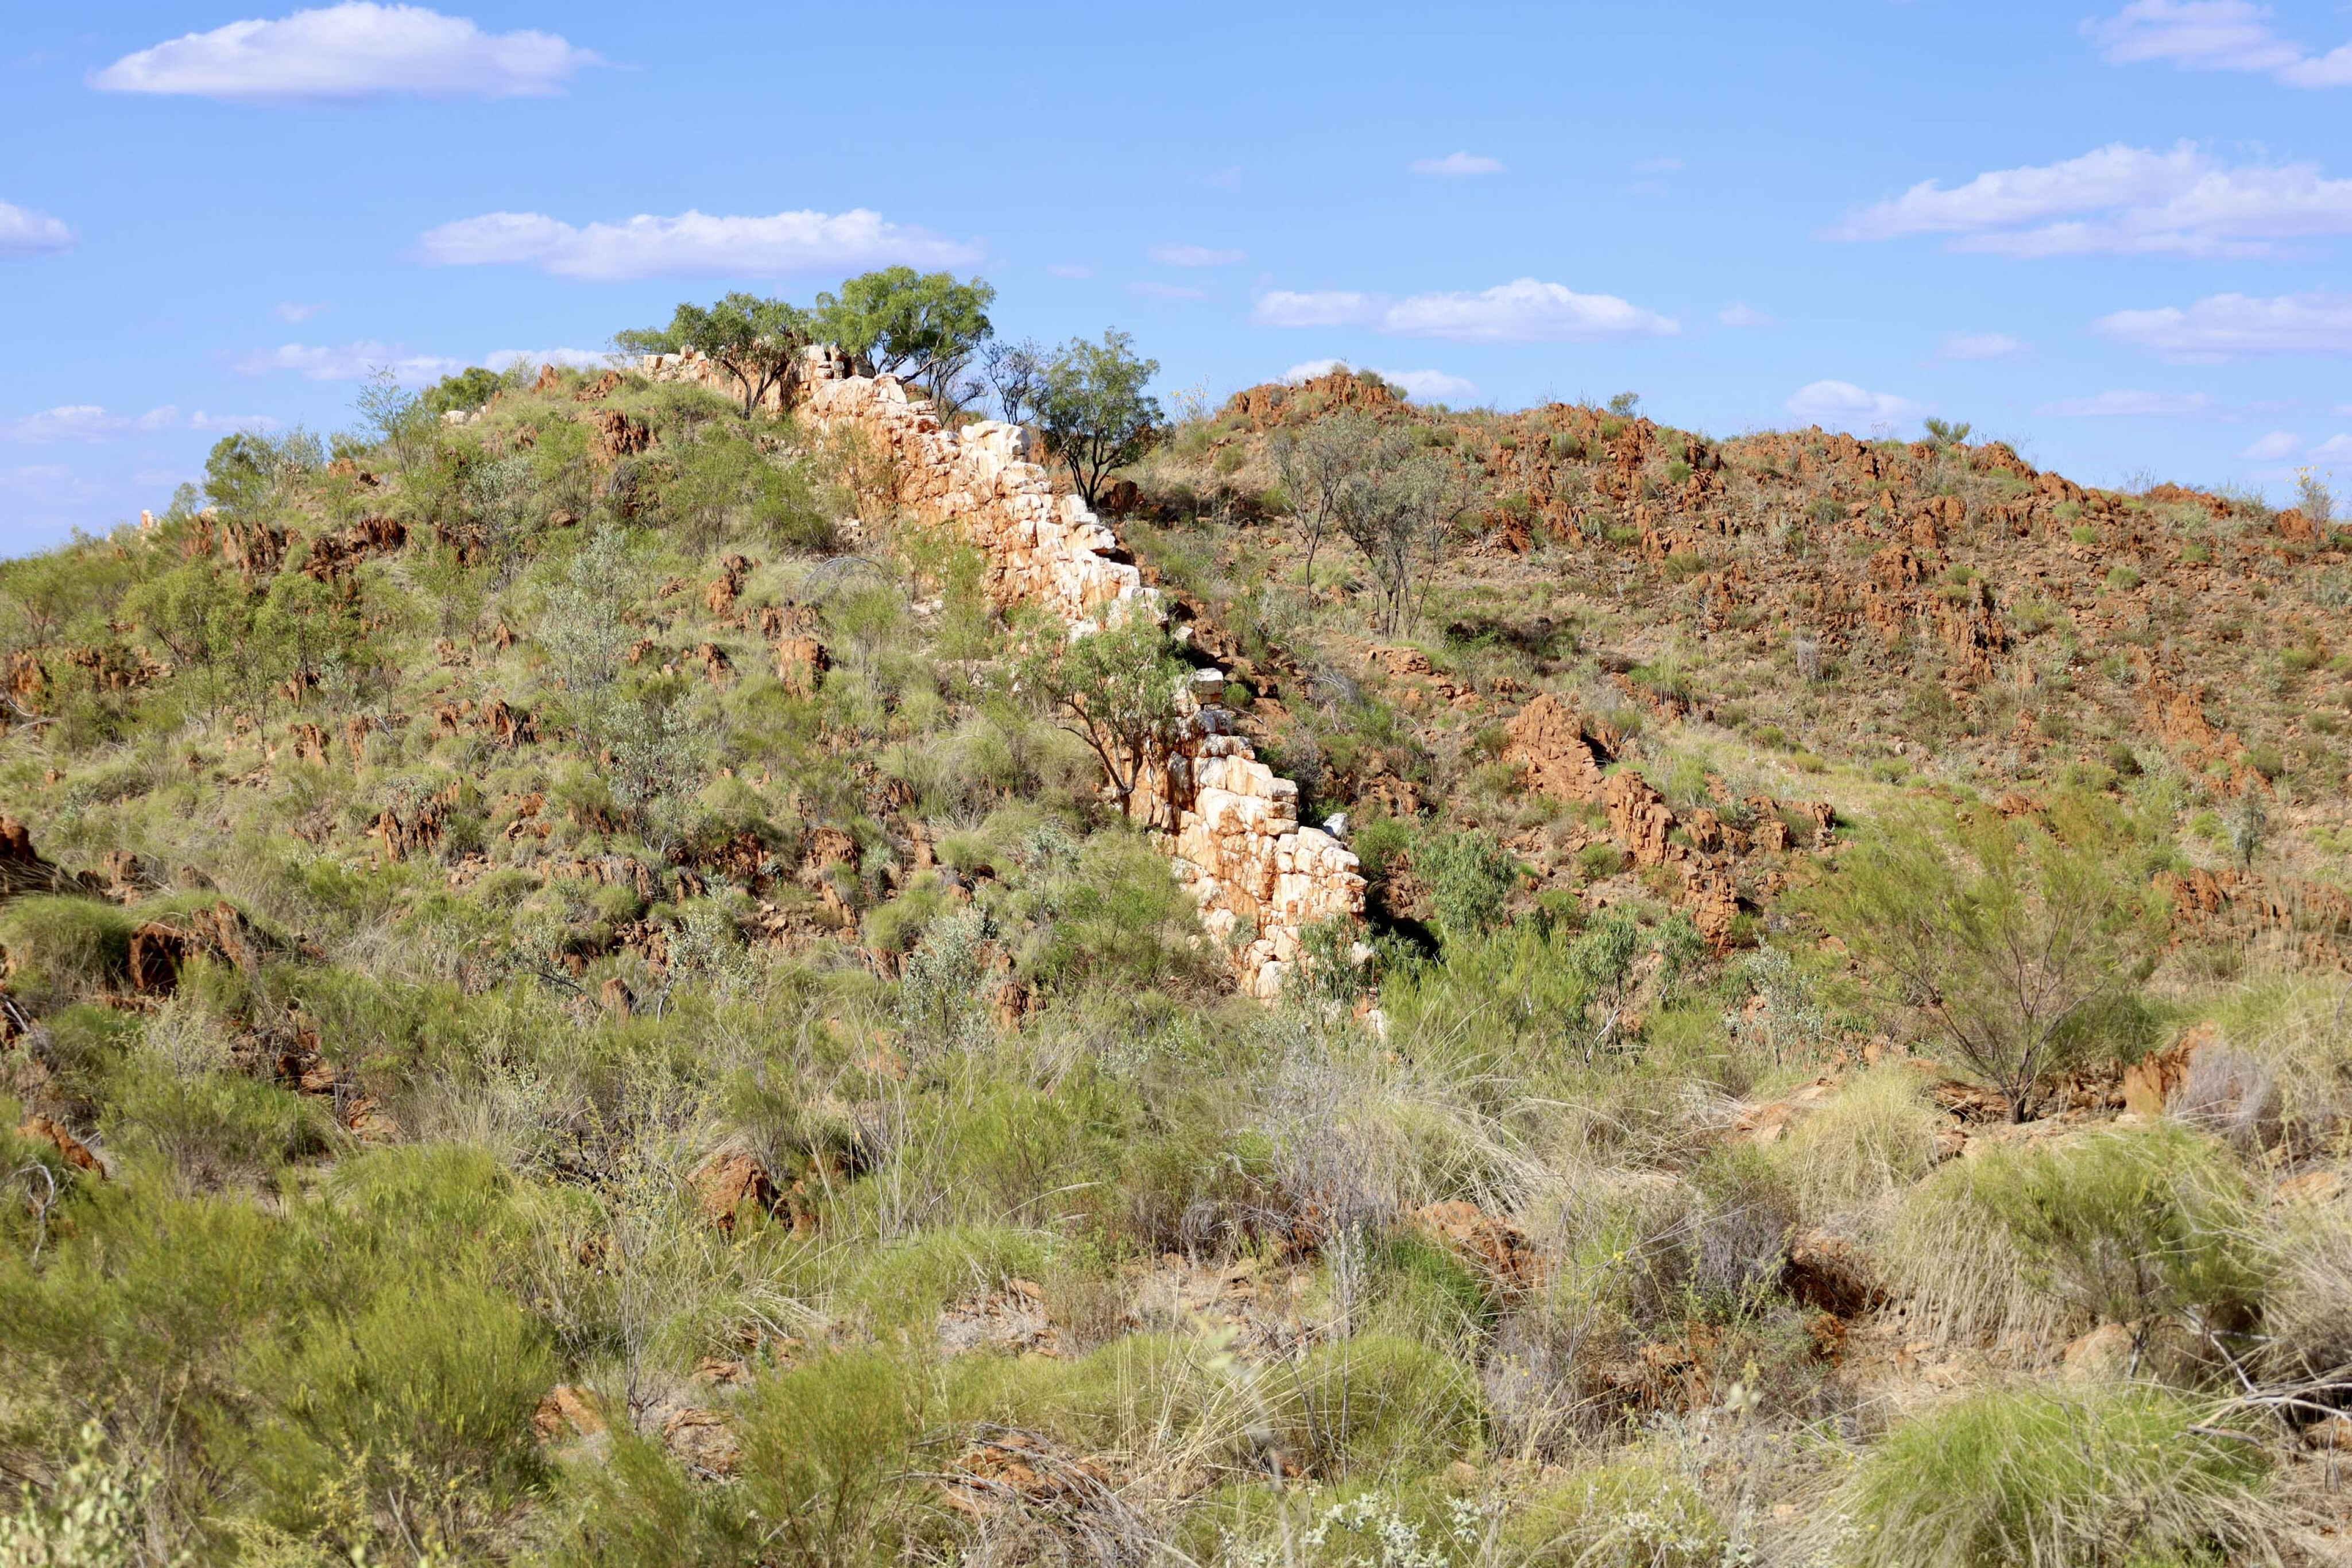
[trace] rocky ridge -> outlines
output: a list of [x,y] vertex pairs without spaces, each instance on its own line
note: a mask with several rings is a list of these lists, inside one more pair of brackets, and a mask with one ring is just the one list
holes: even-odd
[[[1078,636],[1102,620],[1133,612],[1165,614],[1116,535],[1075,496],[1057,496],[1024,428],[992,421],[946,430],[927,402],[909,398],[897,378],[850,375],[838,353],[812,349],[798,379],[800,413],[821,435],[852,433],[869,448],[887,503],[920,527],[946,528],[983,552],[988,594],[1000,608],[1031,601],[1047,606]],[[1353,928],[1363,915],[1364,885],[1355,856],[1329,833],[1297,821],[1298,788],[1264,763],[1213,696],[1225,684],[1223,669],[1196,669],[1182,731],[1165,757],[1150,760],[1135,805],[1198,903],[1208,934],[1229,947],[1244,990],[1261,998],[1276,996],[1309,926],[1335,919]],[[647,356],[639,366],[651,379],[685,381],[725,390],[724,373],[698,356]]]

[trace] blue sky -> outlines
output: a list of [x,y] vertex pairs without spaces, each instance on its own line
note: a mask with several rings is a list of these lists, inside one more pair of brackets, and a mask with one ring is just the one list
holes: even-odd
[[15,8],[0,79],[0,305],[14,368],[0,393],[0,554],[159,508],[224,431],[244,422],[347,425],[358,375],[383,362],[416,380],[504,352],[597,351],[615,328],[662,321],[677,301],[743,287],[804,298],[848,272],[898,259],[982,273],[999,287],[999,329],[1052,341],[1118,325],[1163,364],[1161,388],[1224,392],[1332,358],[1391,372],[1430,398],[1504,405],[1638,390],[1654,417],[1721,434],[1810,422],[1909,434],[1925,413],[1968,420],[2075,477],[2267,485],[2310,462],[2352,484],[2352,7],[2336,0],[1869,0],[1675,5],[710,5],[446,0],[440,9],[348,5],[301,12],[222,2]]

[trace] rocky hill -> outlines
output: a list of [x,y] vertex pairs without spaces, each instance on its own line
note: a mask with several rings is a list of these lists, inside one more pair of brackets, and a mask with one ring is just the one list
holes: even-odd
[[0,1527],[0,1563],[2161,1563],[2344,1561],[2352,1366],[2352,534],[2329,514],[2158,486],[2089,490],[1957,432],[1909,444],[1807,430],[1717,440],[1616,409],[1436,410],[1347,371],[1157,420],[1097,476],[1066,408],[986,422],[820,349],[740,383],[722,359],[677,352],[440,386],[352,435],[224,440],[203,486],[133,527],[0,568],[0,1469],[29,1490]]

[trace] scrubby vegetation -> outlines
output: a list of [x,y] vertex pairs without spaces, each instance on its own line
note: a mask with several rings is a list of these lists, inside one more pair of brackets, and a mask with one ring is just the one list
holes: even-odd
[[[628,341],[741,362],[721,392],[616,369],[371,387],[352,433],[232,437],[155,522],[0,566],[0,1564],[1170,1563],[1355,1566],[2325,1563],[2352,1523],[2352,1044],[2346,650],[2331,599],[2351,570],[2330,517],[2172,490],[2085,493],[1949,424],[1911,448],[1804,433],[1717,443],[1612,405],[1475,413],[1416,408],[1354,372],[1162,414],[1122,334],[1051,352],[993,344],[986,286],[905,273],[855,279],[807,308],[736,296]],[[883,455],[774,411],[803,346],[824,336],[963,405],[1032,415],[1177,611],[1173,635],[1136,619],[1080,639],[991,595],[986,560],[895,512]],[[1131,804],[1129,763],[1213,663],[1229,717],[1360,857],[1367,924],[1316,929],[1280,1001],[1246,1000]]]

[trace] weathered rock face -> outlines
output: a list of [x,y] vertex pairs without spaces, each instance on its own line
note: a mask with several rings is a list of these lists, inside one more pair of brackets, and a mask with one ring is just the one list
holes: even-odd
[[[1108,614],[1162,612],[1115,534],[1075,497],[1057,496],[1024,428],[990,421],[945,431],[926,402],[909,398],[897,378],[852,376],[837,352],[812,349],[794,383],[800,416],[822,434],[854,434],[861,444],[861,465],[890,504],[919,526],[949,528],[986,558],[985,590],[997,605],[1047,605],[1072,629]],[[1168,757],[1152,759],[1133,803],[1199,904],[1208,934],[1235,952],[1241,984],[1253,996],[1272,997],[1298,955],[1302,931],[1322,921],[1360,922],[1365,888],[1354,856],[1328,833],[1297,822],[1297,785],[1275,776],[1216,705],[1196,702]],[[782,678],[813,688],[825,664],[814,638],[787,637],[777,647]],[[650,357],[639,366],[649,376],[726,388],[724,373],[698,358]],[[1199,691],[1222,688],[1223,671],[1197,672]]]

